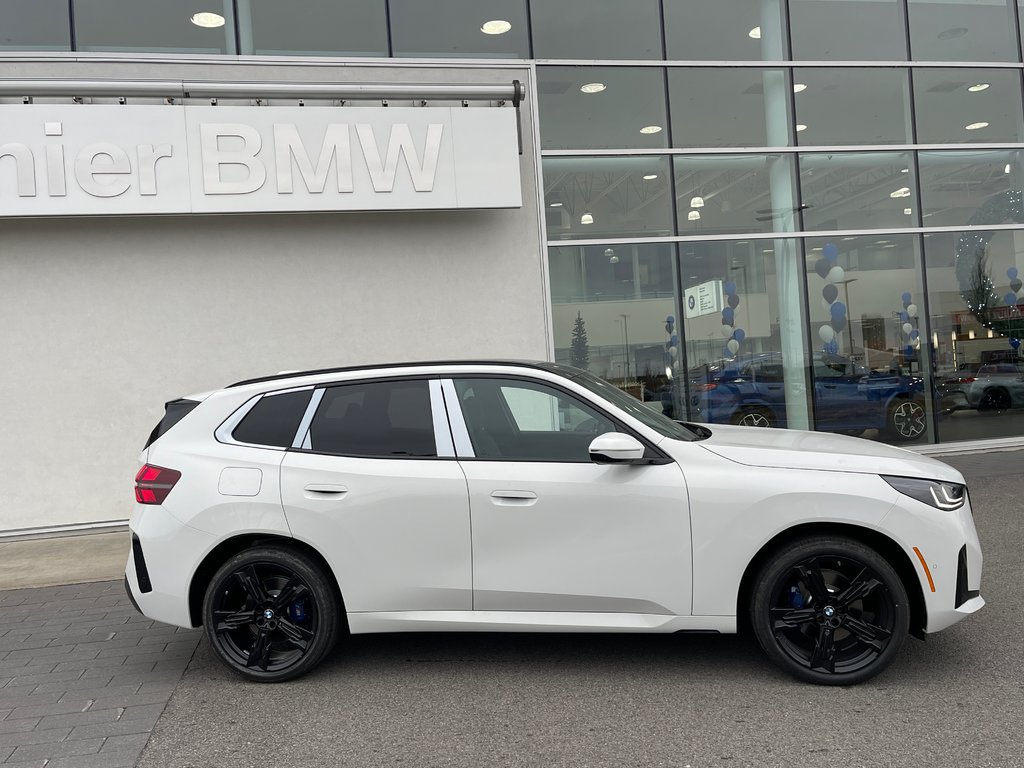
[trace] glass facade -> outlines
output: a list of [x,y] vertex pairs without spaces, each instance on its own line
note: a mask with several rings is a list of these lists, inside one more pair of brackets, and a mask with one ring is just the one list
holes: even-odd
[[294,0],[219,0],[204,4],[179,0],[11,0],[0,8],[0,51],[145,51],[456,59],[531,59],[535,61],[556,360],[588,368],[675,418],[818,429],[896,442],[926,443],[1024,436],[1024,289],[1024,114],[1021,53],[1022,3],[1005,0],[453,0]]

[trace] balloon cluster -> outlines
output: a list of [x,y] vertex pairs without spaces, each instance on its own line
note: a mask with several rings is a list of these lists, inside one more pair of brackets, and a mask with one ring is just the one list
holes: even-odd
[[913,356],[915,348],[920,346],[920,332],[914,326],[918,313],[918,306],[912,302],[912,294],[904,291],[901,296],[903,308],[898,314],[900,322],[904,345],[903,353],[909,358]]
[[814,264],[814,270],[825,282],[822,292],[822,306],[830,316],[830,320],[818,329],[819,338],[823,341],[823,351],[835,355],[838,351],[837,335],[842,333],[845,327],[847,308],[843,302],[837,300],[839,292],[836,284],[841,283],[846,275],[843,268],[837,265],[838,249],[836,245],[828,242],[823,249],[823,256]]
[[741,328],[735,328],[735,311],[740,303],[740,298],[736,291],[736,283],[728,280],[723,286],[727,305],[722,311],[722,325],[721,332],[728,340],[722,354],[726,358],[736,357],[740,344],[745,338],[745,331]]
[[679,343],[679,336],[674,333],[675,320],[674,316],[666,316],[665,329],[668,338],[665,343],[666,351],[666,369],[675,370],[678,365]]
[[[1011,267],[1007,270],[1006,274],[1010,281],[1009,287],[1012,290],[1004,295],[1004,300],[1008,307],[1015,309],[1019,303],[1018,294],[1023,285],[1016,267]],[[1015,337],[1011,337],[1009,343],[1014,350],[1018,350],[1021,344],[1020,340]]]

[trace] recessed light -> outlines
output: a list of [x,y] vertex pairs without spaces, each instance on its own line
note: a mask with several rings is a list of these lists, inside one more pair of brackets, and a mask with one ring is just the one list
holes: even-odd
[[483,33],[491,35],[499,35],[508,32],[512,27],[511,23],[506,20],[491,20],[484,23],[480,28]]
[[885,248],[893,248],[897,247],[897,245],[893,243],[890,243],[883,246]]
[[591,212],[587,211],[582,214],[580,221],[581,224],[588,225],[594,223],[594,218]]
[[224,26],[225,22],[225,18],[221,15],[211,12],[200,12],[193,15],[190,20],[194,25],[205,28],[216,28]]
[[990,83],[978,83],[968,87],[967,90],[970,92],[980,92],[985,90],[990,87]]
[[1007,174],[1011,173],[1011,164],[1007,163],[1004,168],[1004,173]]
[[555,208],[556,207],[562,207],[564,203],[560,202],[556,202],[549,203],[549,207]]
[[858,238],[855,236],[849,236],[841,238],[844,241],[850,241],[855,240]]
[[761,39],[761,30],[760,26],[756,26],[748,32],[748,36],[753,39]]
[[795,83],[793,87],[794,93],[798,93],[802,92],[807,89],[807,85],[802,83]]
[[796,130],[797,132],[801,132],[806,130],[808,126],[804,124],[797,124],[796,126]]
[[989,123],[984,121],[979,121],[966,125],[965,128],[967,130],[977,130],[985,128],[989,126]]
[[890,193],[890,197],[895,199],[908,197],[912,194],[908,187],[902,187]]
[[640,129],[640,133],[645,134],[655,134],[660,132],[663,130],[661,126],[654,125],[650,125],[644,127]]
[[967,34],[968,29],[963,27],[958,27],[942,31],[937,35],[938,39],[945,40],[953,39],[961,37]]
[[584,84],[580,87],[580,91],[587,94],[599,93],[605,90],[607,86],[604,83],[596,82]]
[[691,210],[688,214],[688,221],[697,221],[701,219],[701,215],[699,211],[695,210]]
[[902,169],[901,169],[900,173],[909,173],[909,168],[904,168]]
[[890,242],[889,240],[881,239],[883,240],[879,240],[875,241],[875,244],[882,245],[886,244]]
[[643,176],[643,179],[647,181],[654,180],[658,178],[658,174],[648,174]]
[[904,211],[903,211],[905,215],[912,215],[913,211],[912,212],[912,208],[904,208]]
[[690,205],[691,208],[699,208],[704,207],[705,203],[704,198],[698,195],[691,198]]

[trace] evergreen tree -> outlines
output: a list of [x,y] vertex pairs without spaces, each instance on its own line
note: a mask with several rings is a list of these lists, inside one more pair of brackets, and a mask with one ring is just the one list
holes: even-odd
[[588,370],[590,360],[587,334],[584,321],[579,311],[572,330],[571,351],[571,365],[584,370]]

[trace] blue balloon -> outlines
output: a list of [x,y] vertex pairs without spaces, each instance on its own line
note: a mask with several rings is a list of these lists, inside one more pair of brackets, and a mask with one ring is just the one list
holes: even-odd
[[1019,348],[1021,343],[1019,339],[1015,338],[1011,338],[1009,343],[1011,347],[1015,350]]
[[745,337],[745,330],[738,328],[733,332],[733,338],[738,342],[742,342]]
[[910,303],[912,299],[912,296],[910,292],[904,292],[901,297],[903,302],[906,303]]
[[823,249],[823,256],[828,262],[833,263],[837,260],[838,253],[838,249],[836,245],[832,243],[827,243]]
[[672,346],[678,346],[679,344],[679,336],[677,335],[672,335],[670,342]]
[[913,330],[910,334],[910,338],[911,340],[915,340],[919,338],[920,334],[919,330]]
[[1015,306],[1017,302],[1017,295],[1013,292],[1009,292],[1004,295],[1004,300],[1007,306]]
[[736,285],[734,281],[729,281],[724,284],[724,291],[726,295],[732,295],[736,293]]
[[727,358],[731,358],[733,357],[733,353],[727,348],[729,347],[724,347],[723,350],[723,357]]
[[830,305],[831,314],[832,320],[841,322],[846,317],[846,306],[843,302],[837,301]]
[[734,311],[732,307],[727,307],[722,310],[722,317],[726,324],[732,325],[734,318]]
[[1019,273],[1017,267],[1010,267],[1007,271],[1007,275],[1011,280],[1017,278]]
[[899,320],[903,323],[909,322],[909,316],[906,311],[902,311],[898,313]]
[[673,324],[674,324],[675,320],[674,316],[670,315],[666,317],[666,323]]
[[914,350],[912,346],[909,345],[904,348],[904,353],[907,358],[912,358],[914,354]]

